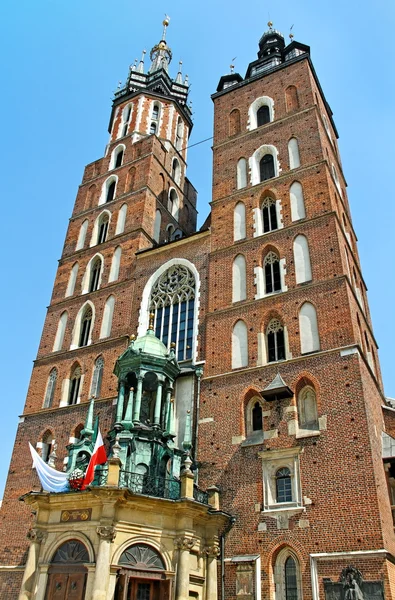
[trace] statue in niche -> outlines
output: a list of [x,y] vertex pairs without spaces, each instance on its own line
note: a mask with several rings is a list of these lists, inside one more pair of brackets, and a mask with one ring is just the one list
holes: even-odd
[[343,584],[344,592],[344,600],[365,600],[361,588],[363,579],[360,571],[350,565],[349,567],[344,568],[340,576],[340,580]]

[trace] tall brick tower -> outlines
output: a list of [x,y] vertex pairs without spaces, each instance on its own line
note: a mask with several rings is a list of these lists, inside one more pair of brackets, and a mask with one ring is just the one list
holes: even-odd
[[[172,54],[166,40],[167,18],[161,41],[151,50],[148,73],[143,60],[131,67],[125,86],[116,93],[110,120],[110,139],[105,156],[86,167],[72,214],[24,410],[18,430],[2,508],[0,598],[153,600],[157,598],[220,600],[310,600],[357,600],[395,596],[395,542],[391,505],[395,503],[395,414],[384,398],[377,353],[337,143],[337,131],[306,46],[291,39],[289,45],[271,23],[259,42],[258,59],[249,64],[245,77],[233,72],[222,77],[214,96],[213,191],[210,216],[196,232],[196,192],[186,177],[186,147],[192,124],[187,102],[188,83],[179,72],[174,80],[168,75]],[[109,462],[86,491],[42,492],[26,454],[29,440],[57,471],[85,467],[93,448],[93,406],[107,439]],[[160,484],[148,468],[160,455]]]

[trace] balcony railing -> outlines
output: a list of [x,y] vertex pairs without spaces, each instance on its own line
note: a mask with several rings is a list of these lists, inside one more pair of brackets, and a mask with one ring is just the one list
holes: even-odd
[[194,498],[196,501],[204,504],[208,504],[208,493],[202,490],[195,485],[194,488],[193,494]]
[[92,483],[93,486],[104,486],[107,484],[108,470],[108,466],[105,466],[101,467],[96,467],[95,472],[94,480]]
[[119,487],[126,487],[135,493],[173,500],[179,499],[181,495],[181,485],[179,480],[168,478],[157,477],[120,470]]

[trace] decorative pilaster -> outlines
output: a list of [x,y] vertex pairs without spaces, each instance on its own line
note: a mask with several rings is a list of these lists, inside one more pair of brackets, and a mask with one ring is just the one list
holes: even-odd
[[41,543],[45,541],[47,534],[46,532],[36,528],[32,528],[27,532],[27,537],[30,542],[29,550],[22,582],[21,589],[18,600],[30,600],[33,594],[33,590],[36,574]]
[[194,546],[196,542],[195,538],[185,537],[176,538],[174,541],[174,545],[178,552],[177,576],[176,585],[176,591],[175,600],[189,600],[189,555],[190,551]]
[[100,539],[99,548],[97,555],[95,574],[93,589],[92,600],[106,600],[107,596],[107,591],[110,572],[109,568],[111,555],[111,544],[116,536],[116,529],[112,526],[102,526],[97,526],[96,531]]
[[202,553],[206,556],[207,563],[206,572],[206,600],[217,600],[217,559],[220,554],[220,549],[217,543],[213,541],[213,543],[205,547],[204,548]]
[[133,411],[134,405],[134,389],[135,388],[131,387],[129,392],[129,396],[127,408],[125,413],[125,417],[124,421],[129,424],[132,422]]

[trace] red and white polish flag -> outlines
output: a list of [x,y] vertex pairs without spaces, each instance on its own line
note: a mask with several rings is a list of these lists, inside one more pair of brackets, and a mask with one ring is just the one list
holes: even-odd
[[92,455],[89,462],[85,475],[83,484],[81,489],[84,489],[91,484],[94,479],[95,469],[96,465],[101,465],[107,462],[107,456],[102,436],[100,430],[99,430]]

